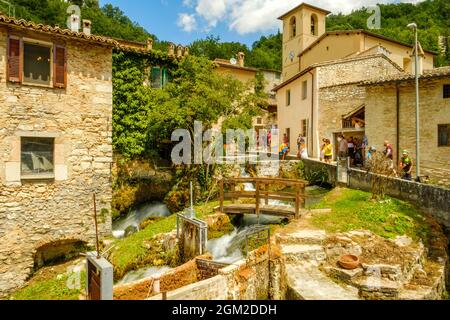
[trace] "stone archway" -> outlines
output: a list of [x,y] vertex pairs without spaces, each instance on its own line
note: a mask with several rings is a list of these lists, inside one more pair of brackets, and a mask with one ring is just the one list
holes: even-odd
[[42,241],[36,246],[34,251],[33,258],[34,264],[33,268],[35,271],[40,268],[51,263],[60,261],[71,257],[71,256],[79,254],[81,252],[86,251],[87,246],[87,242],[79,239],[58,239],[44,242]]

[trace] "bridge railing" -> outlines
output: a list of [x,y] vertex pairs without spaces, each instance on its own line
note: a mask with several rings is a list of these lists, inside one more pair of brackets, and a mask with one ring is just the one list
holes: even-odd
[[[293,202],[295,205],[295,216],[297,219],[300,215],[300,209],[305,207],[306,197],[305,198],[306,182],[301,180],[273,178],[228,178],[220,180],[220,209],[223,213],[224,201],[227,200],[235,201],[241,199],[255,199],[255,214],[260,215],[262,202],[268,207],[270,200],[276,200],[289,202]],[[238,190],[237,186],[251,182],[255,187],[255,191]],[[291,190],[274,191],[269,188],[274,185],[281,186],[286,188],[291,187]]]

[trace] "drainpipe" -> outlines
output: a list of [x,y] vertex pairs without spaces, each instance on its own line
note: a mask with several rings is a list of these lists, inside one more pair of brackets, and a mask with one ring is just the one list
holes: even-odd
[[314,156],[314,141],[315,137],[314,132],[314,119],[315,121],[314,114],[314,82],[315,80],[314,73],[311,71],[308,72],[310,73],[312,78],[311,89],[311,132],[310,143],[311,151],[310,155]]
[[400,90],[399,85],[400,84],[396,83],[396,118],[397,122],[396,127],[396,147],[397,153],[396,151],[397,156],[396,163],[398,164],[400,157]]

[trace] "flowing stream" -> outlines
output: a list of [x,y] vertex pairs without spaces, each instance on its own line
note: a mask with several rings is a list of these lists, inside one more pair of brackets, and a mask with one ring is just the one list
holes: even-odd
[[[213,256],[213,260],[224,263],[233,263],[243,259],[243,254],[241,248],[249,231],[251,226],[260,224],[261,225],[268,225],[281,224],[287,219],[282,217],[276,217],[268,215],[260,215],[260,217],[253,215],[244,215],[238,227],[231,233],[217,239],[209,240],[207,244],[207,249]],[[310,207],[320,202],[329,190],[316,186],[310,186],[306,188],[306,207]],[[292,203],[275,200],[269,200],[269,205],[284,206],[293,206]],[[244,183],[244,191],[256,191],[255,186],[251,183]],[[241,177],[250,177],[243,167],[241,173]]]
[[158,202],[152,202],[143,205],[132,211],[125,216],[113,222],[113,236],[116,238],[122,238],[126,236],[128,232],[134,232],[139,231],[139,227],[142,222],[151,217],[167,217],[171,215],[171,213],[167,207],[167,206],[162,203]]
[[128,284],[139,280],[148,278],[152,276],[158,276],[170,270],[171,270],[171,268],[167,266],[157,267],[152,266],[154,267],[150,267],[141,269],[127,273],[124,278],[117,283],[117,285],[119,285]]

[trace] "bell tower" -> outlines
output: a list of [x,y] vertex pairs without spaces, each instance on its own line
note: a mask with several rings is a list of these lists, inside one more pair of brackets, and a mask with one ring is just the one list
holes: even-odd
[[303,3],[278,18],[283,21],[283,55],[282,59],[283,63],[282,80],[287,80],[296,74],[300,71],[299,54],[321,36],[326,32],[326,16],[331,12],[305,3]]

